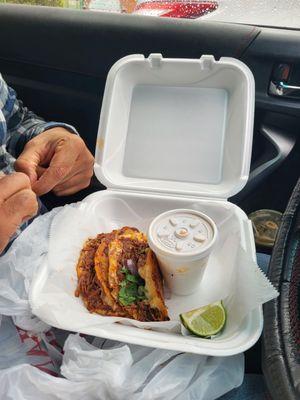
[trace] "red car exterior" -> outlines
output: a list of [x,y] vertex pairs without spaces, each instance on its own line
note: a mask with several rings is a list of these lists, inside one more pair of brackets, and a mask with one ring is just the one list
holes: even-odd
[[156,16],[178,18],[196,19],[206,14],[216,10],[218,8],[218,4],[216,1],[184,0],[159,0],[155,1],[147,0],[139,2],[135,8],[134,13],[139,14]]

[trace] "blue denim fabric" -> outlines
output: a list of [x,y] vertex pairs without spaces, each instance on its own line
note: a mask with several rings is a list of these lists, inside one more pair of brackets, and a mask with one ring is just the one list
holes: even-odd
[[268,399],[266,387],[263,379],[263,375],[250,374],[246,374],[244,380],[243,384],[238,388],[231,391],[219,398],[218,400],[266,400]]

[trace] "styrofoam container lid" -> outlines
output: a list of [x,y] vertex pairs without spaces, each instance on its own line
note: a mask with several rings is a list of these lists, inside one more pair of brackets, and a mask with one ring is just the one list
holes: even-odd
[[255,91],[254,78],[248,67],[240,61],[233,58],[221,58],[218,62],[211,55],[204,55],[199,59],[165,59],[159,54],[153,54],[146,58],[142,55],[132,55],[119,60],[111,69],[108,75],[102,106],[96,150],[95,174],[100,181],[110,188],[172,194],[226,199],[240,191],[247,182],[250,166],[253,130]]

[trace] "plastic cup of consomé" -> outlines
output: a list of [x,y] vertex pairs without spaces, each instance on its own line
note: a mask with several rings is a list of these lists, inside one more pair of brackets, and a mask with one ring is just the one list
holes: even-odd
[[150,248],[154,251],[157,257],[163,277],[172,293],[179,295],[189,295],[196,291],[203,276],[208,260],[217,240],[217,229],[216,225],[212,219],[203,213],[197,211],[186,209],[178,209],[164,212],[158,216],[151,222],[148,233],[148,239]]

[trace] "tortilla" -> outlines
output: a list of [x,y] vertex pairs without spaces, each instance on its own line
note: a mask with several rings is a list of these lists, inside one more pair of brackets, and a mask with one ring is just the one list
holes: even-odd
[[135,228],[124,227],[110,233],[98,235],[96,239],[89,239],[85,244],[81,252],[77,266],[78,284],[76,295],[80,295],[89,311],[98,313],[102,315],[111,315],[132,318],[141,321],[160,321],[169,320],[168,313],[163,296],[163,281],[155,255],[149,247],[146,236]]

